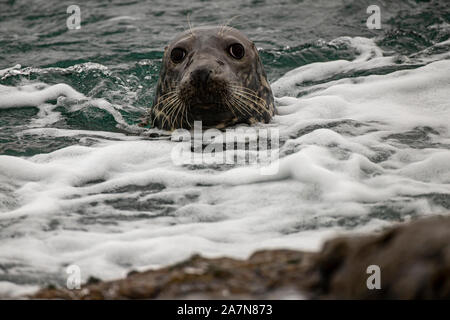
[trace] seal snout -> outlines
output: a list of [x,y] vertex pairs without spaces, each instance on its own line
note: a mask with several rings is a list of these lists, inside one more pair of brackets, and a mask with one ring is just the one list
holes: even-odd
[[211,75],[213,71],[211,68],[205,67],[200,67],[191,72],[191,77],[194,82],[200,86],[204,87],[204,89],[207,85]]
[[229,82],[225,76],[221,67],[218,63],[209,63],[210,61],[199,61],[190,65],[183,78],[180,84],[180,97],[186,104],[191,106],[208,105],[213,105],[220,106],[227,95],[229,91]]

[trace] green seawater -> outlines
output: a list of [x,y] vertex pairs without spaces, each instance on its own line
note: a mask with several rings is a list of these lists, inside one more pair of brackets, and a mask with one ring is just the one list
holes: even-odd
[[[307,64],[341,59],[352,60],[356,54],[352,47],[330,45],[329,41],[341,36],[375,38],[378,45],[391,55],[410,55],[449,38],[449,6],[447,1],[380,1],[382,29],[369,30],[366,25],[368,15],[365,10],[374,1],[287,1],[172,1],[77,1],[81,11],[81,29],[69,31],[65,21],[71,16],[66,12],[67,4],[59,1],[19,1],[9,0],[0,2],[0,70],[20,64],[22,72],[0,79],[0,85],[15,86],[39,82],[49,84],[66,83],[89,98],[103,98],[113,104],[122,106],[121,112],[125,120],[130,124],[136,123],[152,102],[164,47],[178,33],[188,28],[188,14],[193,25],[220,25],[233,18],[230,24],[242,31],[257,44],[270,82],[274,81],[289,70]],[[14,110],[0,110],[0,154],[29,156],[37,153],[48,152],[73,144],[77,140],[47,141],[41,137],[17,141],[14,135],[28,125],[37,112],[29,108]],[[119,131],[113,118],[103,110],[87,109],[72,113],[61,110],[64,119],[51,126],[57,128],[114,131]],[[394,71],[396,67],[369,70],[366,74],[384,74]],[[333,78],[358,76],[363,74],[355,72]],[[396,69],[406,68],[400,65]]]

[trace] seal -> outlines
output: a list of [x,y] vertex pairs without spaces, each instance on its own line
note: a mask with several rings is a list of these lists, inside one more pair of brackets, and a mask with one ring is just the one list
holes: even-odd
[[170,131],[179,128],[191,129],[195,121],[202,121],[203,127],[220,129],[240,123],[253,124],[259,122],[269,122],[275,113],[274,98],[256,47],[246,36],[236,29],[228,26],[214,27],[199,27],[187,30],[176,37],[165,49],[154,100],[147,119],[151,126]]

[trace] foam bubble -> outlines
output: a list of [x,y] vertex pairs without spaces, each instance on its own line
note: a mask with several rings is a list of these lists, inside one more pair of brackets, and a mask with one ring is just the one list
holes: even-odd
[[0,101],[0,109],[23,107],[36,107],[48,101],[55,100],[62,95],[74,99],[81,99],[86,98],[67,84],[58,84],[51,86],[43,84],[32,84],[19,87],[11,87],[0,85],[0,94],[2,98]]

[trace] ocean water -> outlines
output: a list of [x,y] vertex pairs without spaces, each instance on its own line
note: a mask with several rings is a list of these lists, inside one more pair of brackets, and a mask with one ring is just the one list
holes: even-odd
[[[208,257],[224,256],[244,258],[256,250],[270,248],[318,250],[325,239],[341,234],[377,231],[396,223],[427,215],[447,214],[450,208],[450,15],[447,1],[274,1],[201,1],[181,2],[167,1],[77,1],[81,9],[81,29],[67,30],[66,4],[56,1],[2,1],[0,7],[0,297],[21,295],[49,285],[65,285],[68,265],[80,266],[83,282],[90,278],[111,279],[122,277],[130,271],[161,267],[182,260],[196,252]],[[278,167],[277,174],[263,175],[259,166],[240,164],[177,164],[172,159],[172,150],[181,143],[170,140],[169,133],[137,126],[153,98],[164,46],[179,32],[187,28],[187,13],[194,25],[218,25],[237,15],[231,24],[245,33],[256,43],[274,92],[278,113],[269,124],[259,124],[257,128],[279,130],[280,143],[271,150],[279,159],[271,164]],[[368,30],[366,9],[372,3],[381,7],[381,30]]]

